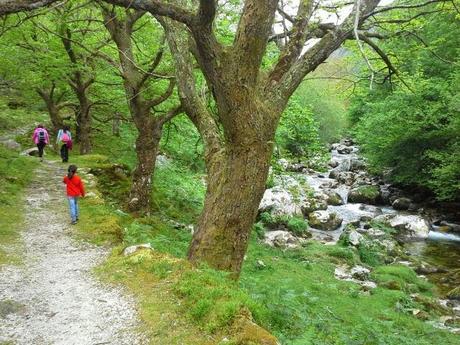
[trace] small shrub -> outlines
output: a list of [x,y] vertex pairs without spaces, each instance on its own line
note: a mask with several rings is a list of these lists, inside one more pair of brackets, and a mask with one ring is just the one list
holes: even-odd
[[308,223],[303,218],[295,216],[294,216],[288,220],[287,225],[288,230],[299,236],[304,234],[308,228]]

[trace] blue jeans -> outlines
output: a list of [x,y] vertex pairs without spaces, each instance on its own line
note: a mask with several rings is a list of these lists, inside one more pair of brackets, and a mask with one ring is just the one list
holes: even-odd
[[79,217],[79,216],[78,197],[74,197],[68,196],[69,206],[70,214],[72,223],[73,222],[75,222]]

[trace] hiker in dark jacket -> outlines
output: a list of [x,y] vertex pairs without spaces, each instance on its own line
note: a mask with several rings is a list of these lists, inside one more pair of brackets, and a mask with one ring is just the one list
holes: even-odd
[[49,135],[47,131],[44,127],[44,126],[40,124],[35,128],[32,139],[37,146],[38,150],[38,154],[40,161],[43,161],[43,155],[45,146],[49,143]]

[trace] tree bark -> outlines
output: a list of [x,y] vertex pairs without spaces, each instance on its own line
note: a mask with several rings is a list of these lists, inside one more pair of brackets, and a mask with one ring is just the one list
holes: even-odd
[[37,92],[43,100],[44,101],[48,111],[53,128],[53,131],[56,132],[63,126],[63,122],[59,115],[59,107],[55,100],[53,96],[54,92],[54,86],[53,86],[50,91],[42,89],[36,89]]
[[91,140],[92,124],[92,117],[90,111],[91,106],[88,98],[86,94],[86,88],[80,85],[81,86],[74,89],[77,95],[79,102],[79,113],[77,119],[78,129],[76,134],[80,145],[80,154],[87,154],[91,152],[92,148]]
[[129,209],[132,211],[148,212],[150,209],[150,198],[152,190],[152,176],[155,168],[156,158],[159,151],[159,147],[162,131],[162,127],[158,122],[146,120],[142,126],[138,126],[138,136],[136,140],[136,146],[137,164],[133,173],[132,184],[129,197]]
[[269,170],[272,145],[261,142],[250,145],[230,147],[221,160],[221,164],[207,165],[208,172],[207,189],[204,207],[190,246],[188,255],[190,262],[205,262],[217,269],[233,272],[236,279],[238,277],[247,248],[251,227],[255,220],[259,204],[265,189],[265,183]]

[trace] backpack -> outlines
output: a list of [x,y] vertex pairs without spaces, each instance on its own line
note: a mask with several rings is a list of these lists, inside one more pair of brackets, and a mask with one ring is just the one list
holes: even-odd
[[38,140],[38,142],[45,142],[45,138],[46,138],[45,132],[44,130],[40,130],[40,132],[39,130],[37,134]]
[[63,132],[63,134],[61,136],[60,140],[65,143],[69,141],[70,141],[70,136],[66,133],[68,132]]

